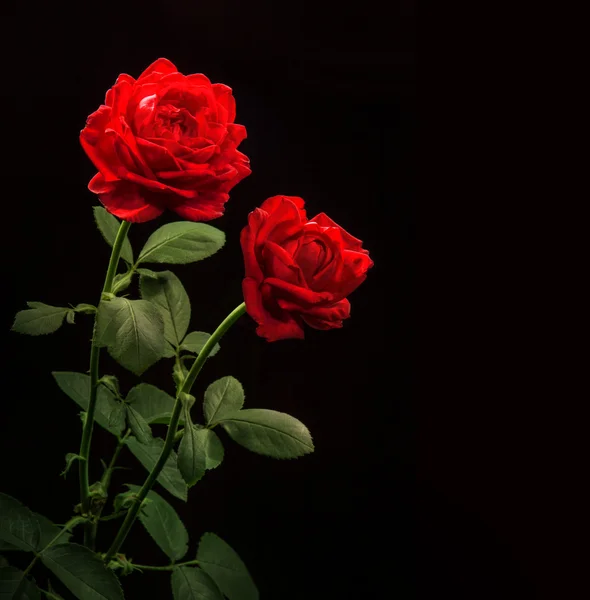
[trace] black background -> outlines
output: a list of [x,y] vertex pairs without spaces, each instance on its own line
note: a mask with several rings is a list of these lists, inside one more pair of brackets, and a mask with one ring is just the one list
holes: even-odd
[[[192,266],[174,267],[193,300],[193,328],[210,331],[240,300],[242,269],[238,235],[250,210],[277,192],[304,197],[310,214],[324,211],[365,242],[376,264],[364,285],[352,295],[352,317],[339,332],[307,331],[307,340],[269,344],[255,336],[253,323],[243,317],[223,341],[221,353],[207,364],[195,391],[231,372],[245,384],[247,406],[289,411],[309,426],[317,446],[314,455],[283,463],[253,455],[226,440],[226,461],[196,486],[187,504],[172,500],[191,532],[191,554],[202,531],[214,531],[239,550],[266,599],[359,598],[575,598],[580,592],[568,593],[574,575],[588,570],[564,538],[577,531],[568,484],[581,478],[571,464],[581,442],[558,417],[574,420],[562,403],[573,366],[560,376],[546,325],[556,308],[542,303],[554,285],[545,271],[556,264],[555,224],[538,225],[538,215],[548,172],[529,158],[531,139],[546,153],[545,122],[554,108],[536,116],[533,137],[522,124],[552,83],[543,69],[557,59],[540,60],[526,36],[531,29],[531,13],[514,31],[519,43],[509,46],[514,15],[481,4],[481,14],[451,12],[446,3],[421,36],[421,44],[436,72],[422,98],[433,112],[421,119],[417,144],[414,11],[413,2],[222,2],[169,1],[47,5],[5,3],[2,16],[1,177],[3,240],[2,489],[58,522],[67,520],[78,495],[76,473],[60,479],[64,455],[79,448],[80,428],[76,407],[54,387],[50,370],[87,370],[90,323],[86,316],[51,336],[35,339],[8,333],[15,312],[32,299],[54,304],[96,302],[109,252],[93,225],[90,208],[97,201],[85,187],[95,171],[77,143],[78,132],[121,71],[136,76],[157,57],[168,57],[185,73],[201,72],[234,88],[239,118],[250,134],[241,148],[251,159],[253,174],[234,189],[224,217],[212,223],[227,232],[228,244],[217,256]],[[127,598],[170,598],[166,575],[133,574],[124,581]],[[167,560],[138,526],[122,549],[137,561],[161,564]],[[420,312],[415,316],[417,164],[425,202],[420,231]],[[101,475],[97,457],[110,454],[114,440],[97,429],[93,450],[95,478]],[[146,476],[127,452],[120,461],[133,470],[116,472],[114,487]],[[132,228],[130,236],[136,250],[159,224],[175,218],[169,214],[158,221]],[[149,369],[145,380],[172,391],[166,362]],[[103,370],[118,374],[126,391],[137,381],[104,355]],[[530,102],[520,94],[535,69],[544,74]],[[559,193],[548,201],[551,221],[559,214]],[[105,523],[100,542],[104,549],[115,531]]]
[[[243,267],[238,238],[249,211],[274,194],[299,195],[305,199],[309,216],[324,211],[364,242],[376,264],[365,284],[352,297],[352,317],[341,331],[307,331],[305,342],[293,340],[270,344],[255,335],[252,321],[244,316],[222,342],[222,353],[208,363],[194,391],[197,397],[214,379],[231,373],[245,385],[247,407],[271,408],[295,415],[312,430],[316,453],[295,461],[278,461],[250,454],[225,437],[225,462],[193,488],[188,504],[172,500],[191,533],[190,558],[203,531],[215,531],[242,555],[265,599],[413,597],[415,593],[415,425],[412,413],[413,344],[414,128],[413,6],[409,1],[394,5],[384,20],[370,6],[348,11],[339,6],[226,3],[169,2],[133,9],[128,5],[58,9],[19,8],[3,18],[7,38],[3,93],[4,136],[11,139],[11,152],[3,156],[4,178],[10,178],[16,197],[4,202],[4,218],[13,241],[6,254],[3,324],[4,378],[11,381],[13,393],[4,399],[2,426],[2,489],[59,523],[68,519],[78,494],[75,468],[65,481],[59,476],[67,452],[77,452],[81,430],[76,406],[54,386],[51,370],[87,371],[91,319],[84,315],[52,336],[34,338],[8,333],[14,313],[32,299],[59,305],[96,302],[110,252],[94,226],[91,208],[98,201],[85,187],[96,171],[79,146],[78,133],[121,71],[137,77],[156,57],[168,57],[183,73],[204,72],[212,81],[230,84],[237,100],[238,122],[247,126],[248,138],[239,148],[250,157],[253,174],[234,189],[224,217],[211,223],[227,233],[224,251],[202,263],[172,268],[185,284],[193,305],[192,329],[210,331],[240,302]],[[167,574],[144,573],[124,579],[127,597],[171,598]],[[138,525],[122,549],[138,563],[165,564],[168,560]],[[115,441],[98,427],[93,441],[91,474],[100,477],[99,457],[109,457]],[[126,450],[120,463],[132,470],[115,472],[112,489],[127,482],[140,483],[146,474]],[[131,227],[130,238],[136,251],[159,225],[178,218],[169,213],[158,221]],[[168,360],[148,370],[145,380],[173,392]],[[138,381],[103,352],[101,371],[118,375],[125,392]],[[115,531],[112,522],[101,527],[99,545],[104,551]]]

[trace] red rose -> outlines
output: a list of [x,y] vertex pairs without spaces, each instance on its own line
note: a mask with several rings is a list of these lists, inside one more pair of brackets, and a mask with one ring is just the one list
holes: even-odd
[[297,197],[275,196],[267,200],[249,215],[248,224],[241,232],[241,244],[245,261],[245,276],[243,290],[247,312],[259,325],[257,333],[271,341],[288,338],[304,338],[302,321],[317,329],[342,328],[342,320],[350,317],[350,302],[345,298],[365,280],[367,270],[374,264],[360,242],[322,213],[309,221],[306,216],[303,199]]
[[90,116],[80,135],[81,144],[99,172],[89,183],[89,189],[97,195],[109,212],[126,221],[141,222],[153,219],[169,208],[188,220],[205,221],[221,216],[230,191],[238,182],[251,173],[248,158],[236,149],[246,136],[245,126],[235,124],[235,101],[230,88],[222,84],[213,84],[202,74],[182,75],[168,59],[160,58],[147,68],[137,80],[126,74],[121,74],[106,95],[105,104]]

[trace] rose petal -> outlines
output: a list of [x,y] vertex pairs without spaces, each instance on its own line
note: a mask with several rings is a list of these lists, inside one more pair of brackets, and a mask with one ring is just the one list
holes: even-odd
[[99,199],[108,211],[117,217],[121,219],[133,222],[145,222],[153,219],[159,216],[163,213],[163,209],[158,206],[149,203],[139,187],[124,181],[107,183],[100,179],[103,177],[99,174],[90,181],[89,189],[98,194]]
[[157,171],[158,178],[166,180],[174,181],[174,183],[180,183],[184,179],[197,179],[201,182],[203,182],[208,178],[212,178],[215,176],[215,172],[211,170],[207,164],[199,165],[192,165],[181,160],[176,162],[178,162],[181,167],[189,167],[185,169],[174,171]]
[[262,243],[267,240],[274,241],[280,245],[289,238],[293,237],[302,232],[302,220],[305,219],[305,213],[302,208],[303,200],[299,198],[282,196],[276,196],[268,199],[261,205],[261,209],[269,214],[258,234],[257,244]]
[[137,184],[155,192],[170,192],[170,196],[167,198],[172,202],[180,202],[180,199],[174,198],[175,194],[181,198],[194,198],[198,196],[198,190],[182,189],[164,184],[156,180],[149,179],[126,169],[125,167],[120,167],[119,170],[120,178]]
[[[133,117],[140,103],[146,98],[151,96],[155,96],[155,105],[157,102],[161,88],[157,82],[151,83],[142,82],[141,84],[137,83],[134,87],[133,92],[128,104],[128,114],[132,125],[135,127],[133,121]],[[144,133],[142,137],[149,137],[154,134]],[[151,130],[151,127],[147,128]]]
[[223,106],[219,104],[217,104],[217,121],[222,124],[227,125],[228,123],[228,114],[227,109]]
[[254,278],[258,283],[262,282],[264,276],[257,258],[257,253],[256,242],[258,233],[264,222],[268,217],[269,214],[259,208],[257,208],[248,215],[248,225],[242,229],[240,236],[240,241],[245,263],[245,271],[246,277]]
[[111,111],[110,107],[102,105],[99,109],[90,115],[87,120],[85,128],[80,132],[80,142],[84,150],[97,169],[101,172],[105,179],[110,181],[114,181],[120,179],[115,171],[120,163],[114,151],[111,140],[105,134],[105,130],[108,126],[110,121]]
[[331,263],[331,253],[329,249],[320,237],[316,238],[305,234],[301,239],[295,257],[295,259],[305,277],[306,281],[311,282],[318,271],[327,263]]
[[299,211],[301,219],[307,219],[304,208],[305,202],[302,198],[298,197],[280,195],[276,195],[265,200],[260,207],[261,209],[266,211],[270,213],[274,212],[284,201],[288,201],[295,205]]
[[301,314],[301,318],[310,326],[316,329],[325,330],[336,328],[341,328],[343,325],[342,321],[350,317],[350,302],[346,299],[344,299],[328,307],[316,307],[306,312]]
[[226,141],[226,145],[231,144],[232,146],[237,148],[242,141],[247,138],[247,132],[245,126],[241,125],[231,124],[227,125],[228,138]]
[[176,67],[172,62],[165,58],[159,58],[145,69],[138,79],[137,82],[139,83],[148,76],[154,73],[160,73],[163,75],[176,72],[179,70]]
[[211,140],[213,144],[221,145],[228,134],[228,129],[224,124],[208,122],[206,132],[203,133],[204,136]]
[[166,170],[179,170],[180,166],[172,154],[164,147],[141,138],[137,138],[137,144],[140,151],[147,164],[155,171]]
[[343,258],[345,269],[351,273],[355,277],[362,277],[374,264],[367,251],[360,252],[349,250],[345,250],[343,253]]
[[367,250],[362,249],[362,241],[353,236],[340,226],[324,213],[320,213],[310,220],[310,222],[314,222],[323,227],[334,227],[338,229],[347,248],[361,252],[368,253]]
[[118,117],[126,115],[129,101],[133,93],[133,85],[123,79],[107,92],[105,103],[112,108],[111,117],[112,126],[116,126],[120,122]]
[[236,115],[236,107],[235,100],[232,94],[232,89],[224,84],[213,84],[212,86],[217,102],[227,110],[227,119],[226,123],[233,123]]
[[118,158],[122,166],[117,168],[117,174],[122,178],[124,178],[122,167],[131,172],[136,173],[148,179],[156,179],[154,172],[144,158],[138,146],[137,139],[125,121],[123,117],[120,117],[119,131],[107,127],[105,134],[111,138],[114,151]]
[[210,88],[208,87],[213,87],[208,77],[201,73],[191,74],[186,76],[186,80],[190,83],[196,85],[204,86]]
[[133,113],[132,125],[136,134],[140,135],[145,130],[149,127],[151,129],[155,115],[158,98],[157,94],[151,94],[142,98],[137,105]]
[[126,81],[132,85],[136,83],[136,80],[131,76],[125,73],[121,73],[118,77],[116,81],[116,84],[122,81]]
[[205,147],[196,149],[191,149],[191,152],[184,157],[183,156],[183,161],[189,164],[195,164],[200,165],[209,161],[214,155],[218,149],[218,146],[214,144],[211,144]]
[[340,299],[344,298],[348,296],[353,292],[366,280],[367,276],[366,274],[353,279],[348,280],[344,279],[339,282],[338,286],[333,287],[337,288],[333,293],[335,299]]
[[306,287],[305,280],[300,268],[291,255],[282,247],[271,241],[267,241],[263,246],[261,256],[264,263],[264,271],[266,276],[283,280],[297,286],[301,286]]
[[266,310],[263,304],[262,297],[258,284],[255,279],[247,277],[243,280],[242,287],[246,309],[249,315],[258,323],[257,334],[262,337],[266,338],[269,342],[292,338],[301,339],[305,338],[303,329],[293,316],[286,312],[284,314],[285,320],[279,320]]
[[303,247],[304,243],[314,240],[323,245],[325,249],[322,262],[316,266],[314,270],[304,271],[308,285],[312,289],[318,291],[333,291],[337,289],[342,278],[343,262],[342,256],[343,250],[343,245],[342,236],[337,228],[327,228],[319,226],[317,223],[309,221],[304,225],[304,232],[299,250],[296,256],[296,261],[301,264],[301,260],[305,261],[305,254],[300,256],[300,252],[306,253]]
[[304,308],[310,308],[315,305],[333,301],[335,297],[329,292],[317,292],[273,277],[269,277],[264,280],[264,283],[272,287],[276,296],[283,298],[296,304]]
[[[209,88],[201,86],[189,85],[185,80],[186,78],[180,74],[174,74],[165,77],[158,82],[160,103],[162,105],[169,104],[173,106],[187,108],[196,118],[201,111],[206,111],[203,116],[214,119],[217,117],[215,97],[213,91]],[[182,77],[182,81],[177,79],[178,76]]]
[[224,206],[229,198],[229,194],[219,193],[200,193],[197,197],[187,200],[183,203],[172,207],[175,212],[182,217],[188,220],[195,221],[208,221],[222,216],[224,211]]
[[169,86],[172,84],[178,84],[176,83],[186,84],[186,76],[177,71],[172,73],[164,74],[159,81],[160,85],[165,86]]
[[113,192],[116,188],[116,184],[120,182],[120,180],[115,182],[111,181],[106,181],[101,173],[97,173],[90,181],[88,185],[88,189],[95,194],[105,194]]

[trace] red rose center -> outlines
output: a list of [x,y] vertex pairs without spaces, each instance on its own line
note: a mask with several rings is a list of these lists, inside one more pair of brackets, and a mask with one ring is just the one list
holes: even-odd
[[315,238],[305,239],[299,248],[296,254],[295,259],[301,270],[306,280],[310,282],[313,278],[323,266],[327,256],[327,250],[325,245],[322,240]]
[[186,108],[179,108],[171,104],[166,104],[157,106],[156,115],[154,121],[154,131],[158,137],[172,137],[177,141],[187,137],[194,137],[198,135],[198,128],[197,121],[194,116],[190,114]]

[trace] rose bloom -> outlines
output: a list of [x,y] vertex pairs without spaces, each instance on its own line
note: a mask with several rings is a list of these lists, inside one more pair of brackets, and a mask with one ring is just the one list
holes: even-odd
[[182,75],[169,60],[160,57],[136,79],[123,73],[106,95],[105,104],[89,116],[79,138],[83,148],[99,172],[89,183],[89,189],[96,194],[109,212],[122,219],[134,222],[144,222],[155,218],[168,208],[190,221],[206,221],[221,216],[230,191],[238,182],[251,173],[248,158],[236,149],[246,136],[245,126],[235,124],[235,101],[230,88],[222,84],[212,84],[204,74]]
[[259,324],[257,333],[271,341],[288,338],[304,338],[303,323],[317,329],[329,329],[342,327],[342,321],[350,316],[350,302],[345,298],[365,280],[367,270],[374,265],[361,241],[352,236],[323,213],[308,221],[304,208],[304,201],[299,197],[274,196],[250,213],[247,226],[241,231],[241,242],[245,263],[245,277],[243,281],[243,290],[247,313]]

